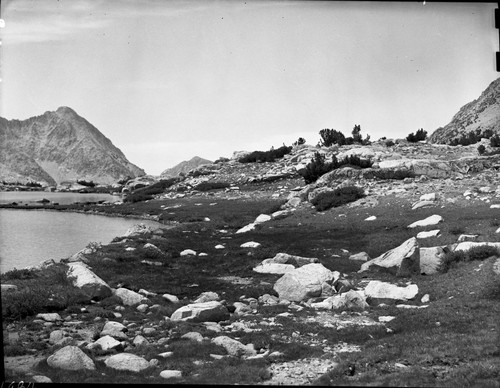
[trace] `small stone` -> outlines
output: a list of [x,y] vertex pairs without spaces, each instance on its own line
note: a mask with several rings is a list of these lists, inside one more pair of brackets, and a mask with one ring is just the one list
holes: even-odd
[[137,307],[136,309],[140,312],[143,313],[148,309],[148,305],[146,304],[142,304],[138,306]]
[[37,314],[36,318],[46,320],[44,321],[51,322],[62,321],[62,320],[61,316],[57,313],[41,313]]
[[421,303],[428,303],[430,301],[430,297],[429,294],[425,294],[421,299]]
[[174,303],[178,303],[179,302],[179,298],[176,296],[169,294],[163,294],[162,297],[170,302]]
[[164,371],[160,372],[160,377],[161,377],[165,379],[177,379],[182,377],[182,372],[178,370],[162,370]]
[[215,249],[220,249],[218,250],[222,249],[225,249],[225,246],[221,244],[219,244],[215,246]]
[[41,375],[34,375],[36,376],[32,376],[32,378],[33,382],[38,383],[52,383],[52,381],[49,377]]
[[180,252],[180,256],[196,256],[196,251],[189,249],[187,249]]
[[372,216],[368,217],[364,220],[367,221],[373,221],[377,219],[377,217],[375,216]]

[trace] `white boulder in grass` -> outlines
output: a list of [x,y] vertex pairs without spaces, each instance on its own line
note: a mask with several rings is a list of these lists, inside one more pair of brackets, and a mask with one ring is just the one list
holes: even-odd
[[124,305],[131,306],[138,304],[141,304],[143,300],[148,300],[146,297],[138,293],[128,289],[124,288],[119,288],[115,290],[114,289],[113,294],[118,297],[119,297]]
[[88,345],[87,346],[88,349],[92,349],[100,347],[102,351],[110,351],[114,349],[118,349],[122,347],[122,343],[114,338],[108,335],[107,335],[100,338],[96,341],[95,342]]
[[227,336],[218,336],[212,340],[213,343],[226,349],[229,355],[236,357],[246,357],[255,356],[257,353],[255,349],[251,344],[245,345],[238,341]]
[[361,261],[366,262],[372,259],[370,257],[366,252],[360,252],[356,254],[354,254],[349,256],[349,260],[357,261]]
[[171,319],[173,321],[202,322],[218,322],[229,319],[230,315],[226,307],[217,301],[212,301],[208,302],[189,304],[178,309],[172,314]]
[[424,247],[420,248],[420,268],[421,274],[430,275],[437,273],[440,265],[444,256],[445,256],[445,252],[443,248],[439,246],[434,247]]
[[84,353],[81,349],[75,346],[67,346],[62,348],[57,351],[52,355],[47,358],[47,363],[50,367],[59,369],[75,371],[78,370],[95,370],[96,368],[94,363],[91,358]]
[[361,269],[357,272],[363,272],[368,270],[372,267],[376,268],[378,267],[389,270],[391,272],[395,272],[395,276],[408,276],[420,274],[420,257],[419,244],[416,238],[412,237],[404,242],[399,246],[385,253],[378,257],[366,262],[361,265]]
[[490,208],[495,209],[500,209],[500,204],[494,204],[490,205]]
[[120,353],[107,358],[104,362],[107,367],[119,371],[140,372],[150,368],[151,364],[146,360],[142,357],[133,354],[127,353]]
[[415,203],[414,203],[412,207],[412,210],[415,210],[424,207],[436,205],[434,201],[419,201]]
[[165,379],[177,379],[182,378],[182,371],[178,370],[162,370],[164,371],[160,372],[160,377],[164,378]]
[[295,266],[294,266],[290,264],[270,263],[262,263],[257,266],[253,268],[253,271],[258,273],[262,273],[275,274],[282,275],[295,269]]
[[72,282],[74,286],[80,289],[90,298],[94,298],[103,299],[112,295],[112,291],[109,285],[94,273],[93,273],[87,265],[81,262],[73,262],[68,264],[67,276],[72,279]]
[[370,281],[364,290],[365,296],[378,299],[391,299],[400,300],[404,301],[413,299],[418,293],[418,287],[416,284],[412,284],[405,287],[400,287],[396,285],[376,280],[372,280],[374,281]]
[[419,197],[420,201],[435,201],[436,199],[436,193],[427,193],[429,194],[424,194]]
[[256,225],[255,223],[251,223],[239,229],[236,233],[237,234],[245,233],[251,231],[255,229]]
[[257,248],[261,246],[261,244],[257,242],[251,241],[250,242],[244,243],[239,246],[242,248]]
[[189,249],[187,249],[180,252],[180,256],[188,256],[193,255],[191,256],[196,256],[196,251]]
[[465,241],[467,242],[462,242],[457,245],[454,249],[454,251],[466,251],[472,248],[484,246],[490,246],[495,248],[500,249],[500,242],[477,242]]
[[444,221],[443,217],[439,215],[433,215],[421,220],[417,221],[409,225],[408,224],[408,228],[422,227],[431,225],[435,225],[439,223]]
[[219,244],[215,246],[215,249],[221,250],[219,249],[225,249],[225,246],[221,244]]
[[377,219],[377,217],[375,216],[370,216],[366,218],[365,221],[373,221]]
[[433,237],[438,237],[440,234],[440,230],[433,230],[429,231],[423,231],[418,233],[416,237],[420,239],[428,238]]
[[269,221],[273,218],[269,215],[265,214],[261,214],[255,219],[254,223],[257,224]]
[[285,273],[275,284],[273,288],[278,294],[281,299],[298,302],[314,297],[320,296],[322,292],[322,283],[331,283],[335,281],[340,277],[340,273],[337,271],[331,271],[319,263],[311,263],[295,269],[292,271]]

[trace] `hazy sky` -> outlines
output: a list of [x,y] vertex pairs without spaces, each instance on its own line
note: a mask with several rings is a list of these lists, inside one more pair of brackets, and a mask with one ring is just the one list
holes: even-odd
[[221,156],[230,157],[235,150],[268,150],[272,146],[290,145],[301,136],[310,144],[317,144],[322,128],[334,128],[349,136],[355,123],[374,140],[383,137],[402,137],[422,127],[429,132],[447,124],[460,107],[476,98],[499,75],[495,70],[495,51],[499,51],[498,32],[494,27],[494,4],[488,3],[261,1],[1,0],[1,40],[0,116],[10,119],[24,119],[68,105],[95,126],[126,154],[129,160],[154,175],[196,155],[213,160]]

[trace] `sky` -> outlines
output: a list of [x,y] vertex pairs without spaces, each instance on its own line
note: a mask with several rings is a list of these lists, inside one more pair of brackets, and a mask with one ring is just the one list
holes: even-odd
[[461,106],[477,98],[490,83],[499,77],[495,65],[495,52],[499,50],[498,30],[494,28],[495,3],[371,2],[304,1],[116,0],[2,0],[0,11],[0,117],[23,120],[66,105],[89,121],[123,151],[128,160],[154,175],[196,155],[213,161],[220,157],[231,157],[234,151],[267,150],[294,143],[301,136],[311,145],[318,144],[320,129],[333,128],[349,136],[355,124],[361,125],[361,134],[375,140],[382,137],[401,138],[421,128],[430,133],[448,123]]

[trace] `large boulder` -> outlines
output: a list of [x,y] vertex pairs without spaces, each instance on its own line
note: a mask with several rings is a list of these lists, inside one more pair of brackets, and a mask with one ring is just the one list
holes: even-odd
[[229,337],[225,336],[218,336],[211,341],[217,345],[225,348],[229,355],[236,357],[248,357],[255,356],[257,353],[254,347],[252,346],[245,345],[238,341]]
[[436,247],[429,247],[423,248],[425,247],[420,248],[420,268],[421,274],[430,275],[437,273],[443,257],[444,257],[445,253],[444,249],[438,246]]
[[312,303],[311,307],[318,309],[330,309],[353,308],[357,308],[364,309],[370,306],[368,304],[366,301],[366,297],[363,291],[349,290],[348,292],[331,296],[323,301],[316,303]]
[[314,297],[320,296],[322,292],[322,283],[331,283],[335,281],[340,277],[340,273],[337,271],[331,271],[319,263],[311,263],[298,268],[283,275],[274,285],[274,289],[278,294],[281,300],[282,299],[299,302]]
[[405,287],[400,287],[396,285],[376,280],[374,280],[369,282],[367,286],[365,287],[364,292],[367,298],[378,299],[388,299],[406,301],[414,298],[418,293],[418,287],[416,284],[412,284]]
[[121,353],[112,356],[105,360],[105,365],[110,368],[116,370],[123,371],[136,372],[140,372],[150,368],[151,364],[147,360],[142,357],[133,354],[127,353]]
[[139,304],[143,301],[148,299],[142,295],[131,290],[129,290],[125,288],[119,288],[115,290],[114,289],[113,294],[121,299],[123,304],[128,306],[132,306],[138,304]]
[[100,348],[102,351],[107,352],[111,351],[115,349],[119,349],[122,347],[122,343],[111,336],[107,335],[98,339],[98,340],[91,344],[87,345],[88,350],[89,349]]
[[52,355],[47,358],[47,363],[50,367],[55,368],[74,371],[79,370],[95,370],[96,368],[94,363],[91,358],[84,353],[81,349],[75,346],[67,346],[62,348],[57,351]]
[[67,276],[71,278],[74,286],[81,289],[90,299],[103,299],[112,295],[112,291],[109,285],[94,273],[93,273],[87,265],[81,262],[74,262],[68,264]]
[[365,263],[363,263],[359,272],[363,272],[372,269],[383,269],[393,273],[397,276],[408,276],[420,274],[420,255],[419,244],[416,238],[412,237],[397,247],[385,253],[380,256]]
[[295,268],[293,265],[289,264],[269,263],[264,263],[264,262],[260,264],[253,268],[253,272],[254,271],[258,273],[264,273],[282,275],[286,273],[294,270]]
[[229,319],[229,312],[226,307],[217,301],[209,301],[209,302],[189,304],[178,309],[172,314],[171,319],[173,321],[204,322],[217,322]]
[[125,237],[138,236],[144,234],[151,233],[155,230],[143,223],[142,223],[135,225],[128,229],[124,235],[123,237]]
[[454,251],[466,251],[471,249],[472,248],[484,246],[490,246],[495,248],[500,249],[500,242],[477,242],[465,241],[467,242],[462,242],[456,245],[454,249]]

